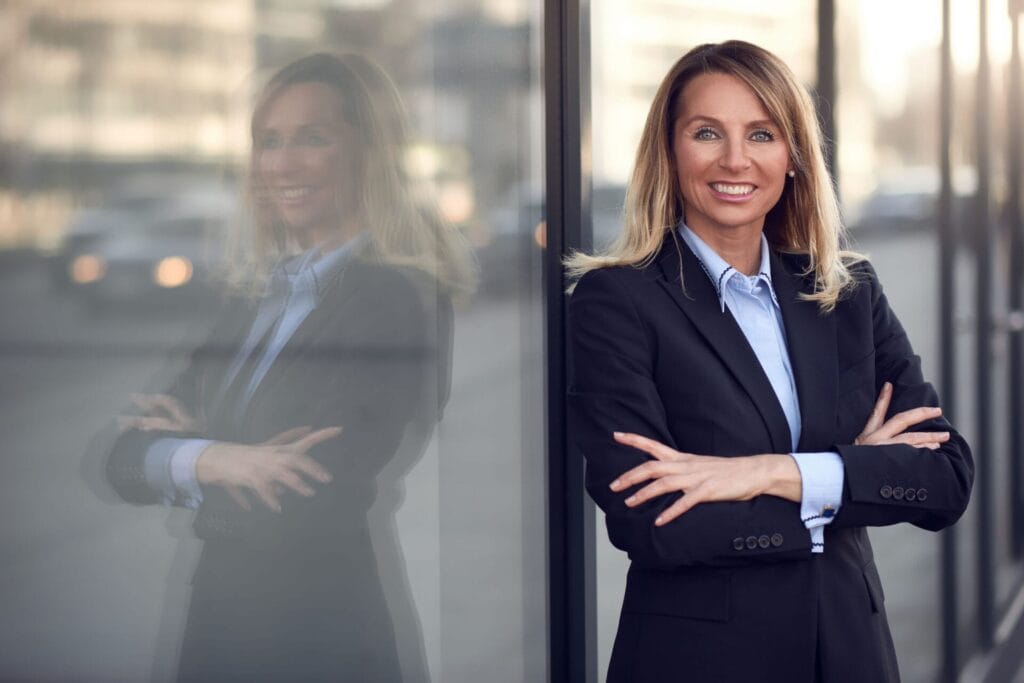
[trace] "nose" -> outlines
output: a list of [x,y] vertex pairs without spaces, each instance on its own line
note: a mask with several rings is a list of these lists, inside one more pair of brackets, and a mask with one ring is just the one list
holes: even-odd
[[718,164],[724,169],[733,172],[741,171],[747,169],[750,165],[750,161],[743,139],[730,138],[726,141]]
[[299,167],[299,161],[297,152],[291,144],[285,144],[277,148],[270,150],[265,150],[262,155],[261,164],[265,173],[279,176],[286,175]]

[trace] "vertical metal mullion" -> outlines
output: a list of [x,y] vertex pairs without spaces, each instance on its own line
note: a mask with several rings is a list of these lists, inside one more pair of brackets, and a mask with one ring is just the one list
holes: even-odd
[[565,277],[562,262],[565,255],[587,246],[585,235],[589,181],[582,168],[584,123],[590,107],[586,95],[589,78],[584,53],[585,39],[580,0],[544,0],[546,210],[546,244],[544,268],[547,447],[549,499],[549,559],[550,659],[549,680],[556,683],[590,683],[595,677],[595,557],[593,511],[584,494],[583,466],[569,448],[566,399],[569,359],[567,354]]
[[[940,191],[938,202],[939,262],[939,316],[940,384],[943,394],[943,409],[948,419],[955,423],[957,403],[955,304],[954,272],[955,264],[955,233],[951,153],[954,101],[952,59],[952,32],[950,0],[942,0],[942,38],[940,61],[940,87],[939,100],[940,124],[939,135]],[[957,532],[954,526],[943,531],[940,542],[941,564],[941,680],[947,683],[955,683],[959,672],[957,560]]]
[[827,164],[831,176],[838,189],[836,122],[835,111],[837,104],[836,58],[835,23],[835,0],[818,0],[817,11],[817,70],[815,90],[819,117],[821,121]]
[[994,464],[991,445],[992,377],[990,351],[992,347],[993,323],[992,317],[990,188],[991,184],[990,93],[990,65],[988,47],[988,0],[979,0],[979,45],[976,93],[975,125],[977,157],[976,219],[975,223],[976,277],[975,324],[976,332],[976,462],[977,466],[975,495],[978,529],[977,567],[978,611],[978,628],[982,649],[989,650],[994,643],[994,589],[992,531],[992,468]]
[[1008,153],[1008,216],[1010,264],[1008,278],[1010,320],[1009,329],[1009,395],[1007,420],[1009,431],[1010,483],[1012,552],[1014,558],[1020,559],[1024,554],[1024,450],[1024,420],[1019,419],[1024,412],[1024,304],[1024,208],[1021,194],[1024,189],[1024,144],[1019,123],[1024,115],[1022,111],[1022,70],[1020,46],[1020,19],[1024,9],[1024,0],[1012,0],[1008,5],[1011,24],[1011,54],[1009,74],[1008,103],[1009,138]]

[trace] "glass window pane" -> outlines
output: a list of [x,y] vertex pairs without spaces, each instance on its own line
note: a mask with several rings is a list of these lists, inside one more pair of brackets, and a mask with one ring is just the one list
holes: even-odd
[[540,2],[439,2],[412,0],[266,0],[43,3],[15,0],[0,9],[5,57],[0,88],[0,383],[3,499],[0,670],[6,679],[173,680],[177,669],[214,678],[224,669],[248,679],[543,680],[547,670],[547,570],[542,349],[543,161]]

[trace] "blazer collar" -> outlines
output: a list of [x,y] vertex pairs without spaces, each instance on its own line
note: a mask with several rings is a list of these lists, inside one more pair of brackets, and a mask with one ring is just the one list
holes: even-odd
[[[760,413],[776,453],[791,452],[791,439],[786,418],[773,389],[757,358],[731,313],[718,308],[718,295],[711,281],[704,273],[697,257],[676,233],[671,231],[654,263],[647,269],[683,311],[750,397]],[[815,444],[814,448],[820,450],[833,430],[835,418],[836,356],[834,315],[820,315],[816,303],[799,300],[798,294],[812,290],[812,280],[800,276],[798,267],[790,257],[781,257],[772,250],[770,257],[772,281],[782,314],[801,413],[802,429],[798,450],[807,450],[804,444]]]

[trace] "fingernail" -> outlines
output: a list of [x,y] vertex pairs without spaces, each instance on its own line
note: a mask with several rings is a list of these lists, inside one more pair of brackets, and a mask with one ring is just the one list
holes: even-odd
[[636,496],[632,495],[625,499],[625,503],[628,505],[632,505],[636,500]]
[[617,479],[612,482],[609,486],[612,490],[616,490],[619,488],[620,484],[620,480]]
[[655,523],[656,526],[659,526],[663,524],[663,518],[664,517],[660,516],[656,518]]
[[626,435],[625,434],[625,433],[617,431],[613,432],[613,434],[614,438],[620,438]]

